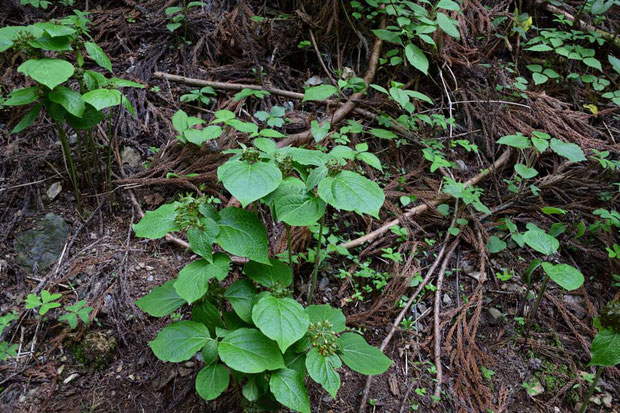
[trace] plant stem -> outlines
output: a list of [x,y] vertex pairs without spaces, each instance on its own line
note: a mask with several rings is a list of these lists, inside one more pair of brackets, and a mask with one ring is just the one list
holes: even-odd
[[530,329],[537,312],[540,303],[544,294],[544,292],[549,281],[548,275],[545,275],[541,288],[533,308],[528,320],[525,333],[525,339],[521,349],[525,348],[528,340]]
[[604,367],[602,366],[598,366],[596,371],[595,376],[589,388],[585,398],[581,407],[579,411],[579,413],[585,413],[591,397],[593,394],[595,389],[604,369]]
[[287,239],[288,259],[290,270],[293,271],[292,252],[291,232],[290,225],[286,224],[285,223],[285,227],[287,235]]
[[76,170],[71,153],[71,151],[67,137],[63,128],[61,124],[58,121],[56,124],[56,128],[60,138],[63,149],[69,168],[74,191],[78,205],[81,209],[82,204],[79,190],[78,185],[77,174]]
[[322,235],[324,224],[325,215],[324,214],[320,221],[319,228],[318,242],[316,247],[314,268],[311,281],[308,297],[307,303],[309,306],[312,302],[316,286],[318,271],[320,263],[320,254],[322,238]]

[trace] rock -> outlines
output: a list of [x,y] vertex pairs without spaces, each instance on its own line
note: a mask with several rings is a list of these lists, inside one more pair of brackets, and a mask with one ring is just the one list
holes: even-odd
[[445,293],[442,298],[442,300],[443,304],[447,306],[451,304],[452,302],[452,300],[450,296],[446,293]]
[[530,382],[531,386],[529,390],[528,389],[528,394],[531,396],[536,396],[542,394],[545,390],[541,383],[537,378],[533,378]]
[[501,285],[501,289],[505,291],[514,293],[520,295],[521,295],[525,294],[526,288],[527,287],[523,286],[513,283],[504,283]]
[[326,277],[322,277],[320,281],[318,287],[319,290],[324,290],[329,284],[329,279]]
[[491,325],[498,325],[502,323],[503,319],[503,315],[501,311],[495,308],[492,307],[487,310],[489,317],[489,321]]
[[136,169],[140,165],[141,161],[141,157],[139,153],[134,149],[130,147],[124,147],[121,151],[121,159],[123,164],[127,164],[132,167]]
[[31,271],[43,271],[49,267],[57,261],[64,247],[67,238],[69,234],[69,226],[60,216],[50,213],[35,225],[39,228],[26,231],[17,236],[14,242],[14,246],[17,257],[17,263]]
[[605,406],[607,409],[611,409],[613,399],[611,394],[607,392],[605,392],[602,398],[602,401]]
[[79,377],[79,374],[77,373],[73,373],[63,380],[63,384],[67,384],[69,383],[78,377]]
[[308,87],[309,86],[315,86],[319,85],[323,83],[323,81],[320,77],[316,76],[312,76],[304,82],[304,86]]
[[191,374],[192,374],[193,370],[194,369],[182,367],[179,367],[179,374],[181,377],[185,377]]
[[466,164],[465,162],[460,159],[459,158],[456,162],[458,169],[460,169],[462,171],[466,171],[469,169]]
[[326,403],[329,403],[334,401],[334,398],[330,395],[326,395],[328,396],[323,397],[322,401]]
[[62,190],[62,186],[60,182],[54,182],[48,189],[46,193],[50,201],[53,201],[58,195]]
[[147,277],[147,281],[152,282],[154,279],[153,275],[151,275]]
[[584,299],[580,296],[566,294],[562,296],[564,301],[568,304],[570,309],[579,319],[583,319],[586,314],[583,305]]

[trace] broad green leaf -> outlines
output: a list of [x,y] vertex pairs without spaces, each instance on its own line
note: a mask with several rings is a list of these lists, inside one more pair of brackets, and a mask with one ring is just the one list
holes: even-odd
[[164,237],[168,232],[177,231],[178,229],[175,220],[175,206],[172,204],[164,204],[155,210],[146,212],[144,217],[137,223],[133,225],[133,229],[137,237],[153,239]]
[[617,332],[611,329],[600,329],[592,342],[591,349],[591,360],[589,365],[604,366],[614,366],[620,363],[620,332]]
[[330,322],[332,326],[332,331],[339,333],[346,329],[346,319],[342,311],[337,308],[332,308],[330,305],[324,304],[322,305],[309,305],[305,310],[309,317],[310,323],[318,323],[324,321]]
[[65,25],[50,23],[52,22],[39,22],[34,24],[34,26],[44,31],[53,37],[65,36],[69,36],[75,33],[77,31],[73,28]]
[[204,299],[197,303],[192,306],[192,310],[191,317],[192,321],[198,322],[203,324],[207,326],[213,335],[216,327],[221,328],[225,327],[222,321],[221,317],[220,312],[217,307],[213,304],[207,299]]
[[153,288],[149,294],[137,300],[136,305],[143,311],[154,317],[161,317],[166,316],[179,308],[187,302],[178,295],[174,287],[175,280],[170,280],[161,286]]
[[125,79],[114,77],[113,77],[108,80],[109,84],[113,86],[118,88],[129,87],[143,89],[145,86],[139,83]]
[[85,104],[81,94],[64,86],[60,86],[48,94],[50,101],[58,104],[65,108],[70,114],[80,118],[83,116],[85,109]]
[[380,39],[391,43],[399,44],[403,44],[402,43],[400,39],[400,32],[393,31],[385,29],[375,29],[371,31]]
[[563,209],[554,207],[552,207],[546,206],[548,207],[544,207],[540,210],[544,213],[548,215],[558,214],[563,215],[565,215],[567,211]]
[[549,144],[547,140],[543,139],[533,136],[531,139],[532,143],[537,150],[541,153],[545,151],[548,148]]
[[220,228],[220,232],[217,238],[217,243],[226,251],[232,254],[249,258],[254,261],[265,263],[269,263],[268,254],[268,241],[265,228],[255,215],[240,208],[229,207],[221,210],[219,224]]
[[532,74],[532,78],[534,81],[535,85],[538,85],[543,84],[547,82],[548,78],[546,75],[539,73],[534,73]]
[[341,367],[341,362],[337,355],[322,355],[316,347],[312,347],[306,356],[305,365],[309,375],[316,382],[322,385],[325,390],[329,392],[334,399],[336,399],[338,390],[341,384],[339,373],[334,369]]
[[36,120],[40,113],[43,105],[37,104],[30,109],[13,129],[11,132],[13,134],[21,132],[29,126]]
[[191,321],[179,321],[168,326],[162,329],[154,340],[148,343],[156,356],[162,361],[175,362],[186,361],[195,355],[207,342],[210,338],[209,331],[205,325]]
[[583,152],[579,146],[573,143],[569,143],[558,140],[559,139],[552,138],[550,142],[550,146],[551,150],[559,155],[564,157],[572,162],[576,162],[585,161],[586,158]]
[[356,155],[357,159],[362,161],[374,168],[380,171],[383,171],[380,159],[377,156],[372,153],[368,152],[361,152]]
[[314,120],[311,123],[311,133],[315,141],[315,142],[319,142],[325,138],[329,132],[331,126],[329,122],[324,122],[320,125],[318,121]]
[[187,230],[188,240],[191,250],[195,253],[212,262],[213,258],[212,249],[212,245],[220,231],[218,223],[210,218],[204,217],[200,219],[201,227],[193,226]]
[[253,163],[243,160],[231,160],[218,167],[218,178],[227,190],[240,201],[243,207],[247,206],[248,204],[265,196],[277,189],[282,180],[282,175],[280,170],[275,163],[258,161]]
[[458,11],[461,9],[460,8],[459,4],[452,0],[441,0],[437,3],[436,8],[440,8],[452,11]]
[[553,254],[558,251],[559,246],[559,242],[557,239],[541,230],[530,229],[523,234],[523,239],[526,244],[533,249],[545,255],[549,255]]
[[[242,390],[242,394],[248,401],[253,402],[257,401],[260,395],[266,390],[268,383],[262,375],[250,375],[247,381]],[[261,388],[258,387],[261,386]]]
[[544,271],[551,279],[566,290],[571,291],[581,287],[584,281],[584,277],[580,271],[574,267],[567,264],[557,264],[555,265],[547,262],[543,262],[542,265]]
[[241,279],[231,284],[227,289],[224,295],[224,297],[228,299],[237,315],[244,321],[248,323],[252,323],[252,301],[257,292],[253,284],[248,279]]
[[82,96],[83,100],[99,110],[110,107],[117,106],[121,104],[121,92],[115,89],[105,89],[101,88],[90,91],[86,93]]
[[525,179],[529,179],[534,177],[538,175],[538,171],[536,169],[527,167],[526,165],[520,163],[516,163],[514,167],[515,170],[519,175]]
[[238,119],[232,119],[227,121],[226,120],[226,125],[231,126],[238,131],[244,133],[257,133],[258,131],[258,126],[255,124],[251,122],[245,122]]
[[590,67],[595,68],[602,72],[603,71],[602,68],[601,64],[599,60],[593,57],[587,57],[582,60],[583,63]]
[[41,59],[30,59],[20,65],[17,69],[17,71],[26,75],[38,82],[52,89],[68,80],[73,74],[75,69],[72,64],[62,59],[50,58],[45,58]]
[[290,369],[284,368],[272,374],[269,383],[270,390],[278,402],[291,409],[303,413],[310,413],[310,402],[304,382],[304,377],[296,371]]
[[325,202],[307,190],[306,186],[300,179],[293,177],[289,177],[282,181],[280,185],[273,194],[275,213],[279,220],[293,226],[308,226],[317,222],[325,214]]
[[503,240],[496,236],[490,236],[486,246],[490,254],[492,254],[500,252],[506,249],[507,245]]
[[[78,130],[82,130],[91,129],[104,119],[104,115],[90,104],[86,103],[84,112],[82,117],[76,117],[66,112],[66,120],[74,129]],[[52,108],[48,106],[48,114],[51,112]],[[53,105],[58,107],[60,106],[55,104]]]
[[284,368],[284,362],[280,351],[276,343],[268,338],[256,329],[240,328],[227,335],[218,345],[218,351],[220,358],[226,365],[235,370],[245,373],[258,373],[268,370],[276,370]]
[[405,48],[405,54],[410,64],[414,67],[419,70],[426,75],[428,75],[429,62],[427,57],[421,49],[415,45],[410,42]]
[[[306,351],[310,344],[310,340],[306,335],[306,337],[293,345],[289,349],[283,356],[285,363],[286,367],[293,370],[299,372],[302,376],[306,377],[306,370],[305,363]],[[299,349],[299,353],[297,350],[298,344],[303,342],[307,342],[308,345],[304,347]]]
[[512,135],[505,136],[499,139],[497,143],[506,145],[520,149],[526,149],[530,147],[530,139],[520,134]]
[[381,352],[378,348],[371,346],[358,334],[348,332],[341,335],[338,340],[342,349],[340,356],[344,363],[353,370],[366,375],[374,375],[381,374],[387,370],[393,362]]
[[84,45],[85,48],[89,57],[94,61],[101,67],[112,73],[112,67],[110,59],[100,46],[93,42],[85,42]]
[[230,377],[228,370],[224,365],[217,363],[213,363],[201,369],[196,377],[195,386],[197,392],[203,399],[209,401],[217,398],[228,388]]
[[183,134],[185,130],[189,128],[188,116],[183,110],[179,110],[173,115],[172,120],[173,127],[177,130],[178,133]]
[[375,129],[370,129],[368,132],[374,136],[383,139],[394,139],[398,138],[398,136],[392,132],[385,129],[373,128]]
[[337,88],[331,85],[323,84],[306,89],[304,93],[303,101],[322,101],[332,96],[338,92]]
[[385,197],[379,185],[356,173],[344,170],[334,177],[327,177],[320,182],[318,186],[318,194],[323,200],[337,209],[349,211],[354,211],[360,214],[365,213],[378,218],[379,211],[383,204]]
[[308,329],[309,321],[308,317],[303,308],[298,302],[290,298],[279,298],[269,295],[259,301],[252,309],[252,320],[256,326],[260,329],[263,334],[277,342],[283,354],[289,346],[304,336]]
[[20,106],[29,104],[35,102],[38,98],[38,93],[37,95],[38,87],[31,87],[27,88],[18,89],[14,90],[8,95],[7,100],[2,103],[5,106]]
[[269,259],[271,265],[268,265],[251,261],[245,264],[243,271],[250,278],[257,283],[267,288],[273,288],[277,286],[283,287],[287,287],[292,283],[293,277],[290,267],[286,264],[276,259]]
[[178,279],[174,282],[174,287],[177,293],[190,304],[199,299],[207,292],[209,280],[214,276],[213,272],[209,269],[214,265],[203,259],[201,259],[188,264],[179,272]]
[[460,33],[458,29],[458,24],[455,20],[450,18],[443,13],[437,13],[436,18],[437,18],[437,22],[440,28],[446,33],[452,37],[456,38],[458,41],[460,38]]

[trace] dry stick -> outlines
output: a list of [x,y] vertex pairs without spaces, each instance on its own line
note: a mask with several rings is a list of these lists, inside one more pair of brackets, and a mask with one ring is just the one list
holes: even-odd
[[442,375],[441,352],[441,337],[440,320],[441,298],[441,292],[443,280],[448,262],[458,244],[458,238],[454,243],[443,262],[439,272],[438,277],[435,294],[434,313],[434,330],[435,340],[434,351],[437,383],[434,394],[435,401],[439,399],[441,392]]
[[[339,246],[346,248],[353,248],[367,242],[372,241],[389,230],[389,228],[400,223],[403,218],[409,218],[415,215],[419,215],[427,210],[432,206],[436,206],[452,197],[447,194],[443,193],[427,203],[419,205],[410,209],[400,217],[390,221],[383,225],[379,228],[363,236],[348,242],[342,244]],[[485,178],[489,173],[497,170],[504,166],[510,158],[511,150],[507,149],[491,166],[489,169],[483,171],[477,175],[465,182],[463,184],[465,188],[475,185]]]
[[[390,331],[381,344],[380,349],[383,352],[391,340],[406,313],[422,290],[430,280],[435,270],[443,257],[446,247],[446,243],[444,243],[437,257],[432,265],[423,281],[419,285],[406,304],[394,321]],[[372,381],[372,376],[368,376],[364,389],[358,413],[363,413],[367,402]],[[448,232],[446,236],[450,236]]]

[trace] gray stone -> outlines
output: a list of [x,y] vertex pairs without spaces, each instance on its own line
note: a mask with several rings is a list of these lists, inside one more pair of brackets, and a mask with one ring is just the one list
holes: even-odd
[[15,251],[17,255],[17,260],[20,265],[31,271],[42,271],[54,264],[59,258],[69,234],[69,226],[60,216],[50,213],[36,224],[37,229],[28,230],[22,233],[15,239],[14,244]]
[[447,306],[451,304],[452,302],[452,300],[450,296],[446,293],[447,294],[444,294],[442,298],[443,304]]
[[124,147],[121,151],[121,157],[122,163],[127,164],[132,167],[135,168],[139,166],[141,162],[141,157],[139,153],[134,149],[130,147]]
[[495,325],[499,325],[503,320],[503,315],[501,311],[495,308],[492,307],[487,310],[489,316],[489,320],[490,324]]
[[60,182],[55,182],[50,186],[46,192],[47,195],[50,201],[54,200],[62,190],[62,186]]

